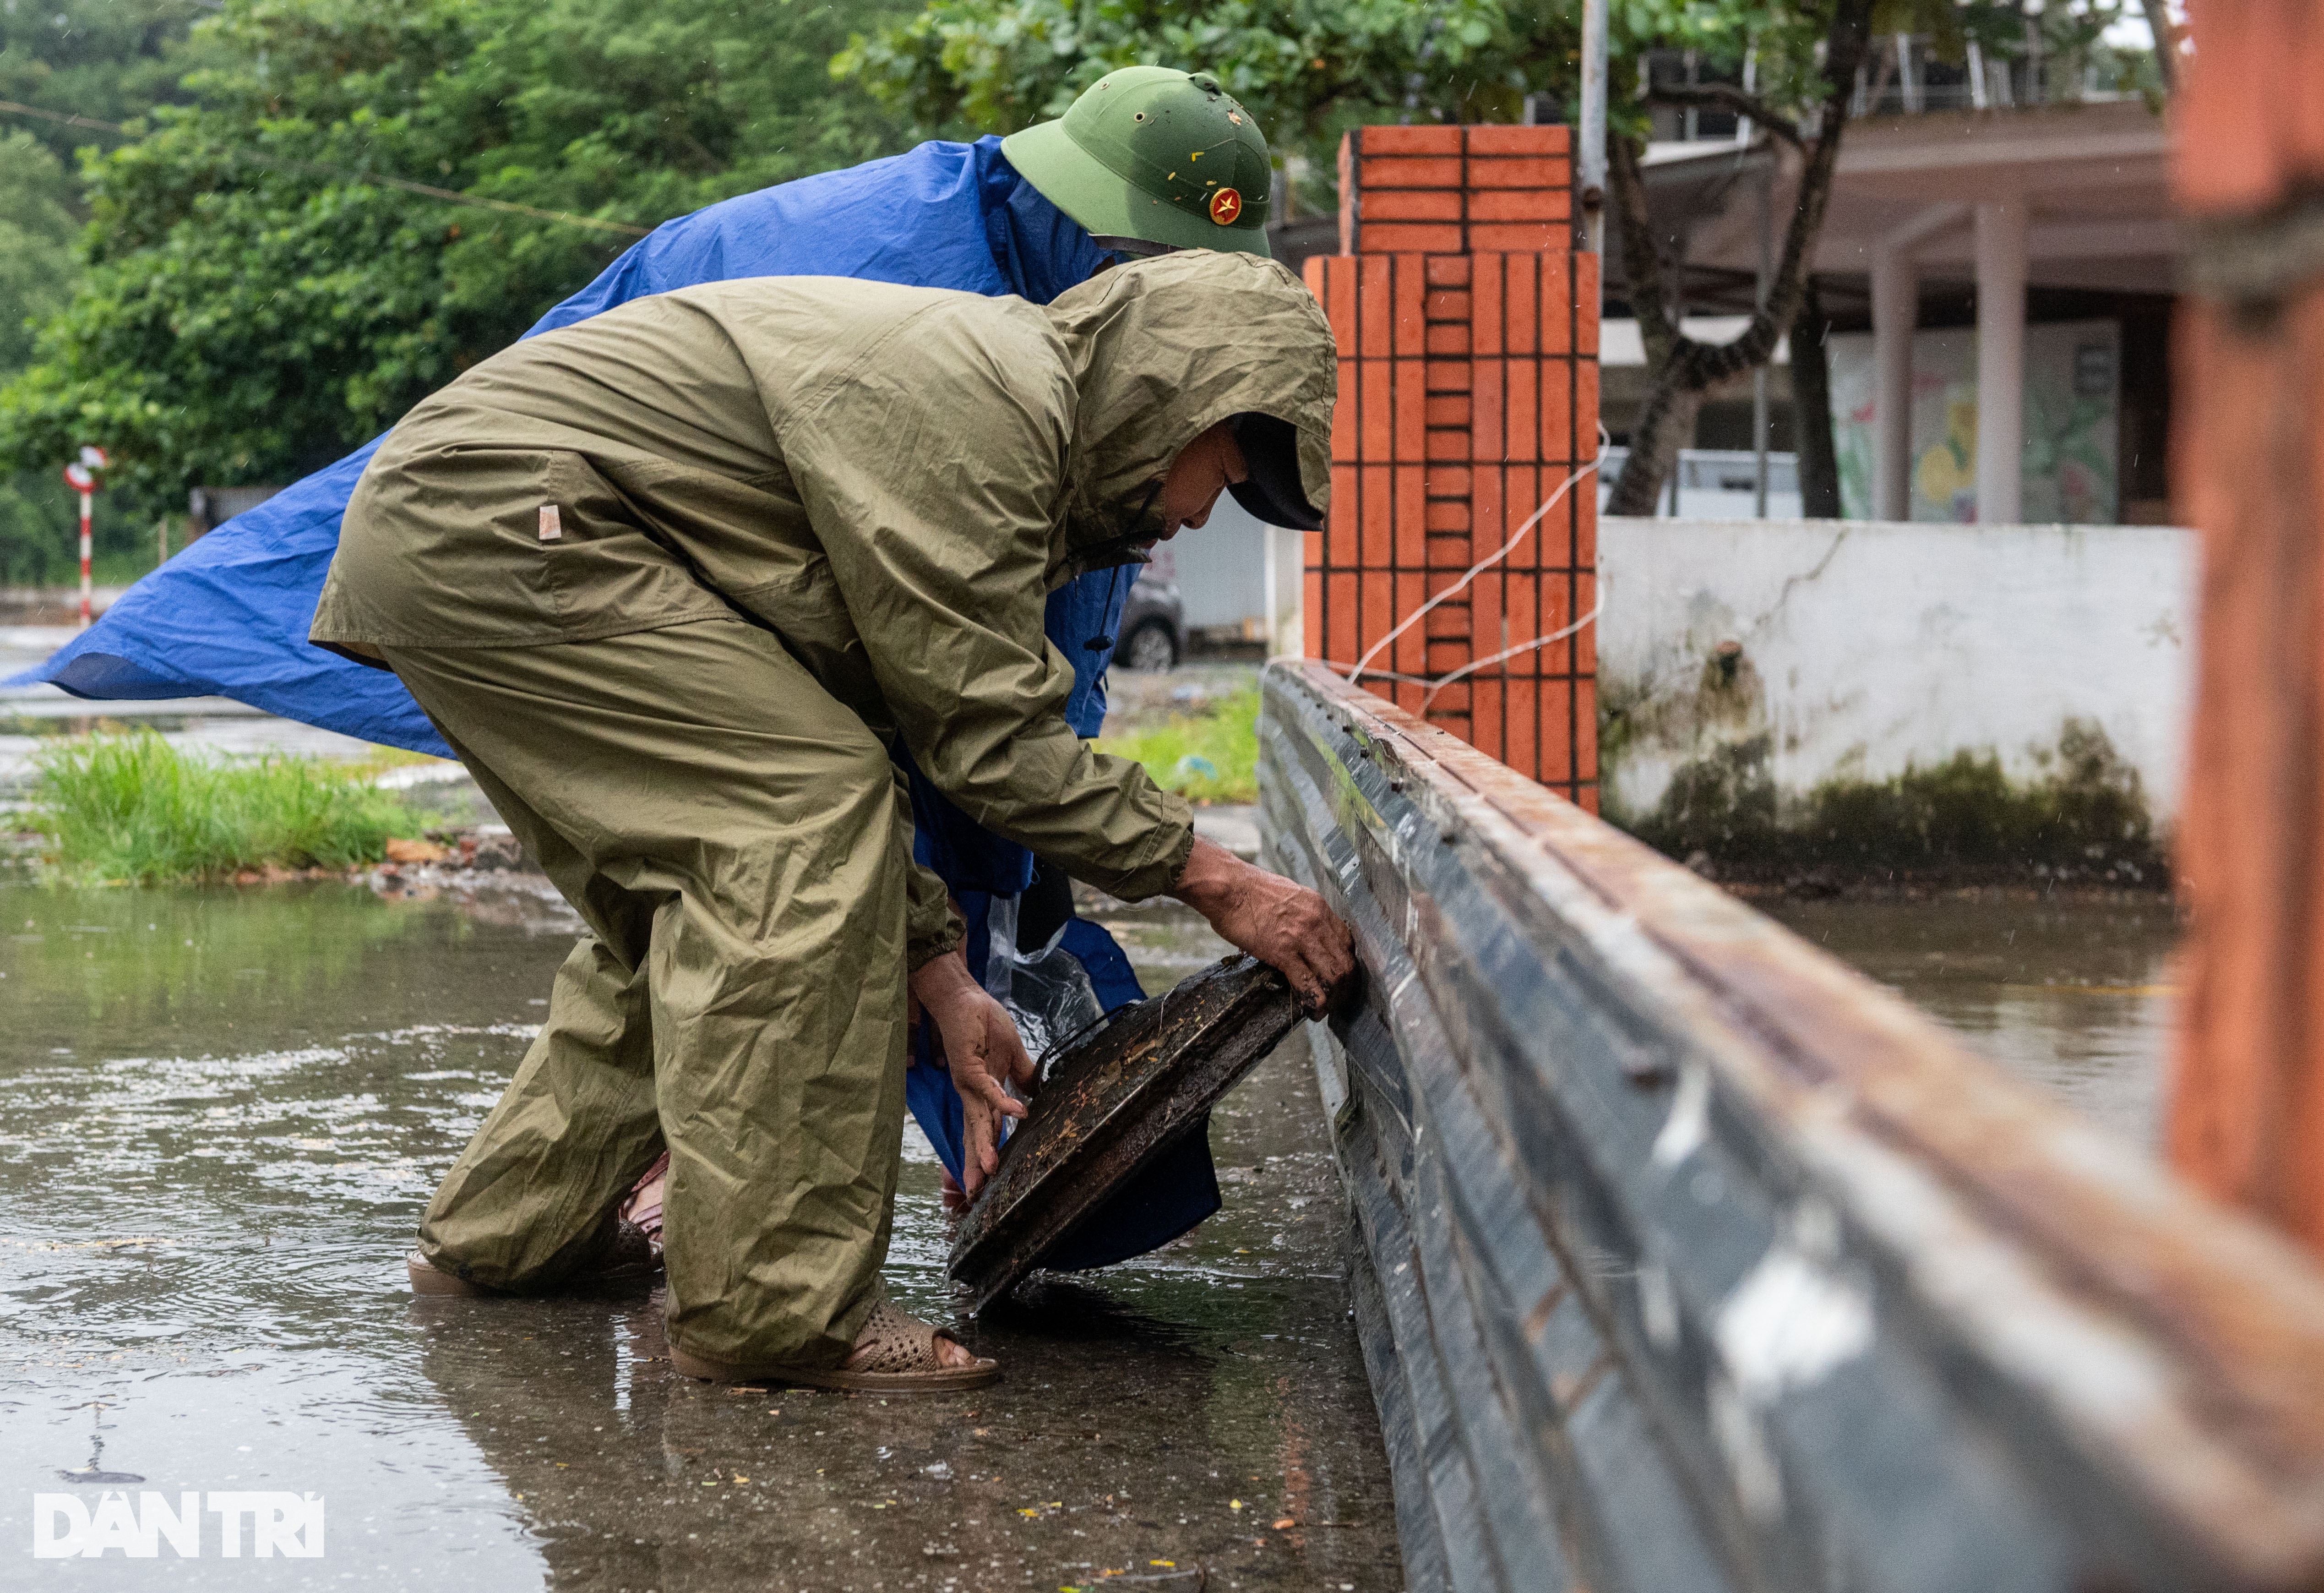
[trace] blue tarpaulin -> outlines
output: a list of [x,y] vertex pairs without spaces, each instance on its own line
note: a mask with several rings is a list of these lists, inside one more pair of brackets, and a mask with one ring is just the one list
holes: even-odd
[[[587,287],[547,312],[526,337],[567,326],[634,298],[704,282],[761,275],[832,275],[1047,301],[1093,274],[1106,258],[1086,232],[1017,175],[990,136],[971,144],[930,141],[904,154],[739,197],[663,225],[624,254]],[[369,740],[446,757],[452,755],[393,674],[353,663],[306,640],[346,504],[377,440],[214,530],[134,586],[90,628],[13,684],[50,681],[80,697],[119,699],[224,695],[281,716]],[[1103,681],[1132,571],[1098,571],[1051,595],[1046,629],[1076,671],[1066,716],[1082,736],[1095,736],[1105,714]],[[1030,856],[977,827],[916,775],[915,803],[922,855],[959,894],[1021,891],[1031,877]],[[1162,1199],[1144,1190],[1130,1255],[1168,1239],[1218,1207],[1206,1148],[1199,1165],[1172,1172]],[[943,1075],[916,1065],[910,1092],[914,1111],[955,1177],[959,1172],[957,1099]],[[1098,925],[1075,922],[1067,944],[1107,967],[1091,967],[1107,1007],[1140,994],[1117,947]],[[981,902],[970,927],[972,946],[982,945]]]

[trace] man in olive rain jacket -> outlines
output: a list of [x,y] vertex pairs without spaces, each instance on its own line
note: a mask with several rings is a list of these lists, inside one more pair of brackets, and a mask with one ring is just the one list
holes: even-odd
[[890,750],[898,744],[969,817],[1124,900],[1174,894],[1318,1004],[1352,966],[1349,934],[1314,895],[1194,838],[1189,809],[1130,763],[1089,750],[1061,717],[1074,673],[1042,634],[1046,593],[1083,570],[1136,560],[1247,476],[1310,514],[1326,501],[1335,353],[1320,308],[1279,264],[1247,255],[1190,252],[1118,267],[1047,304],[829,278],[745,279],[650,297],[503,350],[413,410],[384,443],[355,492],[311,633],[316,643],[392,668],[587,924],[517,1078],[430,1204],[410,1265],[415,1287],[434,1292],[534,1292],[606,1266],[622,1236],[615,1207],[666,1142],[665,1253],[672,1361],[695,1375],[888,1388],[965,1386],[996,1369],[885,1303],[879,1289],[899,1161],[908,990],[936,1023],[966,1104],[972,1176],[994,1167],[1004,1078],[1031,1073],[1006,1014],[969,977],[942,884],[912,862],[910,804]]

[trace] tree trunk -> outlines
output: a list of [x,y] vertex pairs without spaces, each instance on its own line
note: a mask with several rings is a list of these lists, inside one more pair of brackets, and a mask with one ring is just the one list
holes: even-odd
[[1629,454],[1607,505],[1609,514],[1650,514],[1709,392],[1766,363],[1797,315],[1808,290],[1808,275],[1831,196],[1856,71],[1869,44],[1872,0],[1837,0],[1827,35],[1823,71],[1828,88],[1812,140],[1775,111],[1729,86],[1658,91],[1656,100],[1707,104],[1745,114],[1800,153],[1796,206],[1786,227],[1781,256],[1764,301],[1741,335],[1725,345],[1702,344],[1683,335],[1665,284],[1665,267],[1648,210],[1639,144],[1620,134],[1608,138],[1609,195],[1620,237],[1626,292],[1637,320],[1654,384],[1633,431]]
[[1791,332],[1790,349],[1797,474],[1804,518],[1838,519],[1842,514],[1831,408],[1826,340],[1829,324],[1821,310],[1813,277],[1810,278]]
[[1649,516],[1655,514],[1664,485],[1675,467],[1680,450],[1691,443],[1705,392],[1669,382],[1658,382],[1648,395],[1631,434],[1628,457],[1604,512],[1613,515]]
[[2178,35],[2165,0],[2143,0],[2143,10],[2154,42],[2153,54],[2162,88],[2166,97],[2175,95],[2177,89]]

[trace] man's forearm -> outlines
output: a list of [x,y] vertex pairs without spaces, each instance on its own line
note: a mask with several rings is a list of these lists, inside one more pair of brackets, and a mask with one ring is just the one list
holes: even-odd
[[1245,873],[1253,868],[1214,842],[1196,835],[1185,863],[1168,894],[1213,922],[1230,911],[1244,883]]

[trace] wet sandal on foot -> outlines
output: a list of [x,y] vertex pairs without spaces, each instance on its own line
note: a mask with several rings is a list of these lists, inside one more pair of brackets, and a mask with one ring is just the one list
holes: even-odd
[[621,1218],[641,1229],[658,1255],[662,1251],[663,1208],[666,1179],[670,1162],[670,1154],[666,1149],[636,1183],[618,1211]]
[[981,1357],[962,1366],[946,1366],[938,1358],[935,1341],[940,1338],[958,1343],[953,1334],[908,1315],[882,1296],[875,1304],[846,1362],[835,1369],[730,1363],[694,1355],[672,1343],[669,1356],[674,1367],[687,1376],[723,1383],[778,1383],[829,1389],[899,1394],[948,1392],[982,1387],[1000,1378],[998,1362]]

